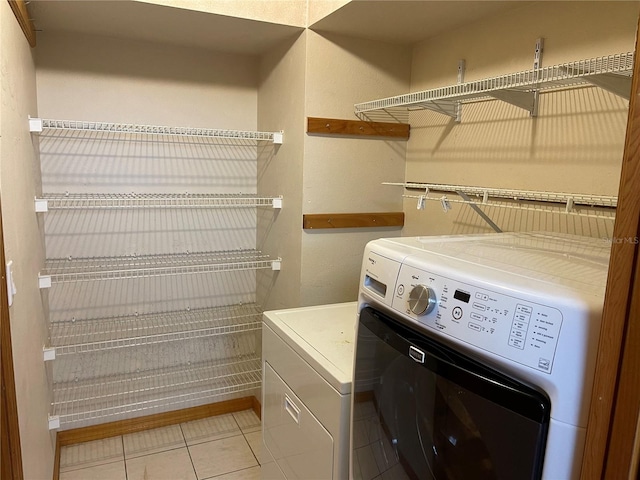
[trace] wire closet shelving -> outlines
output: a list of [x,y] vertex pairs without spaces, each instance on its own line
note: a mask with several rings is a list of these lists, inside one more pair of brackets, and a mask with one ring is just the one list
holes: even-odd
[[565,63],[446,86],[355,104],[354,108],[356,116],[362,120],[396,122],[407,122],[411,111],[429,109],[456,118],[458,104],[487,99],[498,99],[525,109],[531,113],[535,111],[536,94],[541,91],[585,85],[595,85],[629,100],[634,56],[633,52],[618,54]]
[[[188,407],[254,393],[261,387],[261,362],[256,350],[256,336],[261,329],[262,309],[245,291],[233,292],[235,282],[226,277],[218,296],[244,302],[225,306],[211,291],[211,302],[197,302],[198,308],[181,308],[184,302],[178,293],[177,304],[162,301],[164,311],[150,311],[146,306],[142,314],[132,313],[135,301],[151,301],[135,298],[124,310],[120,304],[113,312],[101,309],[97,318],[73,318],[71,312],[77,311],[76,303],[64,287],[49,292],[63,308],[55,313],[63,319],[50,322],[50,345],[44,348],[44,361],[54,361],[53,391],[49,429],[70,428]],[[279,271],[282,260],[250,248],[234,248],[219,251],[182,251],[166,253],[104,256],[71,256],[46,259],[38,279],[40,288],[46,289],[61,284],[144,279],[233,272],[248,272],[262,270]],[[283,143],[283,132],[269,132],[159,126],[101,122],[29,118],[29,131],[44,135],[60,145],[56,158],[63,158],[68,138],[100,141],[106,152],[103,157],[125,153],[128,141],[136,149],[141,136],[149,136],[148,142],[166,142],[168,137],[209,139],[206,143],[219,143],[225,146],[225,155],[232,158],[235,147],[239,158],[245,159],[247,142],[270,142],[276,145]],[[67,226],[75,211],[99,211],[225,209],[282,208],[283,198],[244,193],[176,193],[178,183],[170,193],[136,193],[45,193],[35,198],[35,212],[53,214],[57,211],[71,212],[61,223]],[[92,232],[92,224],[80,213],[82,227]],[[119,142],[117,150],[104,147],[108,141]],[[113,283],[103,289],[96,284],[97,289],[113,293]],[[225,214],[218,219],[238,218],[233,213]],[[70,131],[73,135],[56,135],[57,131]],[[71,190],[82,187],[70,182]],[[225,249],[231,234],[225,234]],[[209,356],[211,346],[218,350]]]

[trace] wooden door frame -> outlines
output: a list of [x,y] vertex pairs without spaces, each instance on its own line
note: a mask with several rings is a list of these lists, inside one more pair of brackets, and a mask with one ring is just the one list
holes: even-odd
[[640,364],[640,258],[638,246],[640,235],[640,65],[639,58],[640,44],[637,31],[632,85],[615,224],[599,344],[581,477],[582,480],[607,479],[615,480],[636,478],[638,471],[638,441],[637,436],[640,400],[640,384],[637,380]]
[[0,207],[0,283],[0,322],[0,336],[1,402],[0,411],[2,430],[0,435],[1,451],[1,470],[2,478],[17,480],[23,480],[23,472],[20,437],[18,418],[11,336],[11,331],[8,300],[6,286],[6,265],[3,236],[1,206]]

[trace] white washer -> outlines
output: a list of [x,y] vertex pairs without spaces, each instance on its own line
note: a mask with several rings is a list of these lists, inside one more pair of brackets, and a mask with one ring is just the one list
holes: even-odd
[[263,453],[261,473],[263,479],[343,479],[348,477],[349,433],[353,356],[357,302],[265,312],[263,318],[263,390],[262,407]]
[[[610,245],[605,240],[566,235],[539,233],[510,234],[386,239],[372,241],[365,249],[361,276],[359,308],[371,307],[412,328],[421,331],[484,364],[540,388],[547,394],[551,402],[550,421],[545,450],[542,479],[565,480],[579,477],[582,459],[609,258]],[[356,359],[355,382],[359,382]]]

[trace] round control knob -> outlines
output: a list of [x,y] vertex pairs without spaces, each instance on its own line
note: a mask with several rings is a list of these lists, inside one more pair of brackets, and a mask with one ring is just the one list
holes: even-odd
[[421,284],[412,288],[412,289],[409,295],[409,307],[412,312],[417,315],[429,314],[435,308],[437,301],[435,291],[431,288]]

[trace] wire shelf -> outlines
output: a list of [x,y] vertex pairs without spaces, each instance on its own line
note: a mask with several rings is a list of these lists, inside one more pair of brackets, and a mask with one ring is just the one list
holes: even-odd
[[261,330],[262,311],[256,304],[247,304],[150,314],[121,316],[108,318],[73,320],[53,323],[51,327],[51,343],[55,350],[56,356],[93,352],[147,345]]
[[582,205],[592,207],[598,207],[615,208],[617,205],[617,196],[611,196],[558,192],[523,190],[490,188],[475,186],[470,186],[446,184],[437,184],[410,182],[404,183],[384,182],[383,185],[402,186],[408,189],[421,190],[426,192],[431,191],[447,192],[456,193],[461,192],[471,196],[482,198],[484,203],[490,198],[498,198],[512,200],[520,200],[564,204],[570,203],[574,205]]
[[[597,85],[629,98],[631,77],[633,69],[633,52],[612,55],[583,60],[508,74],[490,78],[462,83],[355,104],[354,109],[357,117],[364,120],[375,121],[381,120],[403,122],[408,121],[408,112],[412,110],[429,109],[452,115],[457,104],[473,101],[498,98],[505,99],[503,94],[512,95],[533,94],[537,91],[541,91],[588,84]],[[521,97],[517,103],[524,103]]]
[[40,208],[40,211],[55,210],[94,209],[136,209],[167,208],[171,209],[182,208],[229,208],[278,207],[281,203],[283,197],[258,197],[248,194],[209,195],[205,194],[141,194],[137,193],[123,194],[77,194],[66,193],[62,194],[44,194],[41,199],[36,199],[36,205],[43,201],[47,204]]
[[72,282],[121,279],[207,273],[245,270],[272,269],[279,268],[280,258],[274,260],[256,250],[247,249],[218,252],[198,252],[194,253],[100,257],[76,258],[71,257],[47,259],[45,263],[45,271],[39,276],[49,278],[50,283]]
[[62,120],[30,118],[30,131],[35,132],[50,130],[65,130],[112,133],[158,135],[188,137],[199,137],[229,139],[237,139],[259,141],[271,141],[275,143],[282,143],[282,132],[267,132],[200,128],[144,125],[90,121]]
[[61,425],[71,425],[75,423],[99,419],[107,420],[111,417],[138,412],[175,407],[213,399],[219,396],[252,390],[261,387],[261,359],[256,355],[232,361],[209,362],[200,364],[140,373],[116,375],[105,378],[97,378],[86,381],[70,382],[54,384],[52,408],[53,416],[59,417]]

